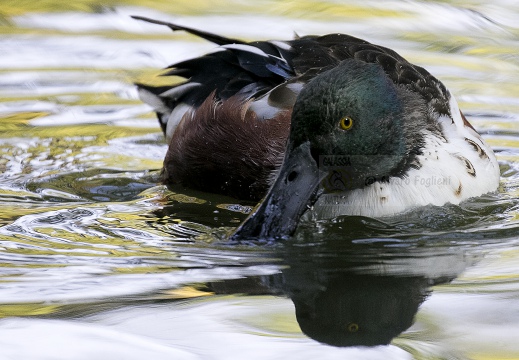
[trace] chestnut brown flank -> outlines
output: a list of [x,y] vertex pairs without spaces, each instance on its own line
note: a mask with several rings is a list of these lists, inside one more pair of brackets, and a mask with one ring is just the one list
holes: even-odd
[[191,113],[186,114],[173,134],[165,160],[162,177],[165,184],[180,183],[186,186],[204,191],[223,194],[242,199],[259,200],[264,196],[269,187],[275,171],[282,163],[286,142],[290,129],[291,111],[281,111],[276,117],[266,120],[258,119],[255,113],[248,110],[249,104],[236,95],[224,101],[216,101],[214,95],[207,98],[201,106]]

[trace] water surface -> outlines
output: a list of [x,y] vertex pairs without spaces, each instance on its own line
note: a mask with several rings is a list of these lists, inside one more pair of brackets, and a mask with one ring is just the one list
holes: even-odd
[[[257,1],[253,3],[226,0],[216,10],[210,1],[117,1],[108,6],[91,1],[63,2],[48,0],[33,3],[11,2],[0,9],[0,343],[0,359],[276,359],[280,358],[319,359],[486,359],[519,358],[519,187],[519,5],[513,1],[501,0],[486,4],[475,1]],[[130,14],[160,18],[246,40],[285,39],[298,35],[343,32],[392,48],[441,79],[456,97],[466,116],[495,150],[503,176],[499,192],[467,201],[460,206],[428,207],[384,221],[353,216],[302,224],[294,237],[283,244],[228,246],[222,241],[245,217],[253,204],[184,189],[168,190],[156,184],[166,146],[151,109],[139,101],[132,82],[159,83],[168,80],[158,77],[160,67],[212,50],[214,45],[161,27],[132,20]]]

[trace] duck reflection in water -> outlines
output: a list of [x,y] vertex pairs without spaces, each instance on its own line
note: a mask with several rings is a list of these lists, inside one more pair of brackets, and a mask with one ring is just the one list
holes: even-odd
[[326,274],[314,288],[306,288],[305,279],[291,276],[295,274],[286,274],[287,285],[291,287],[288,291],[295,306],[297,320],[303,332],[308,336],[318,341],[336,346],[376,345],[389,344],[392,339],[410,327],[420,304],[424,301],[428,291],[429,284],[428,279],[421,277],[402,277],[359,274],[343,272],[338,272],[334,274]]
[[290,297],[295,306],[295,314],[301,330],[309,337],[322,343],[337,346],[372,346],[389,344],[393,339],[411,326],[419,307],[426,299],[432,286],[453,280],[467,265],[467,256],[450,252],[434,253],[426,253],[422,250],[403,253],[399,251],[392,256],[380,256],[380,249],[369,253],[354,251],[348,254],[337,252],[332,249],[327,250],[308,248],[293,248],[283,255],[287,266],[281,273],[268,276],[211,283],[209,288],[216,293],[233,293],[282,295]]

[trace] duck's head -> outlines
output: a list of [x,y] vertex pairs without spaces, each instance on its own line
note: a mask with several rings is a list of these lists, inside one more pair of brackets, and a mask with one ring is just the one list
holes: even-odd
[[284,237],[293,233],[302,214],[325,192],[348,191],[366,186],[367,181],[385,181],[392,176],[401,176],[419,153],[423,141],[419,130],[426,128],[428,114],[424,99],[416,93],[394,83],[378,64],[369,64],[352,59],[343,61],[337,66],[316,76],[303,86],[293,107],[291,129],[284,160],[274,184],[260,204],[232,236],[231,240],[238,240],[255,238],[270,239]]

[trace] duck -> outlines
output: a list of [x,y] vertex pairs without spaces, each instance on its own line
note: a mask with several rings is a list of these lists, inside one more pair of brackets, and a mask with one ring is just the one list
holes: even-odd
[[172,31],[183,31],[214,43],[217,48],[206,54],[170,65],[162,75],[180,77],[185,80],[172,86],[155,86],[136,83],[140,98],[154,109],[168,144],[161,175],[164,185],[180,184],[195,189],[259,203],[229,238],[232,242],[247,239],[281,239],[293,235],[301,218],[310,213],[312,219],[329,219],[346,215],[380,218],[401,214],[425,206],[457,205],[468,199],[496,191],[499,185],[500,173],[495,154],[462,113],[456,100],[444,84],[423,68],[409,62],[393,50],[346,34],[296,36],[293,40],[243,41],[143,16],[132,16],[135,19],[169,27]]

